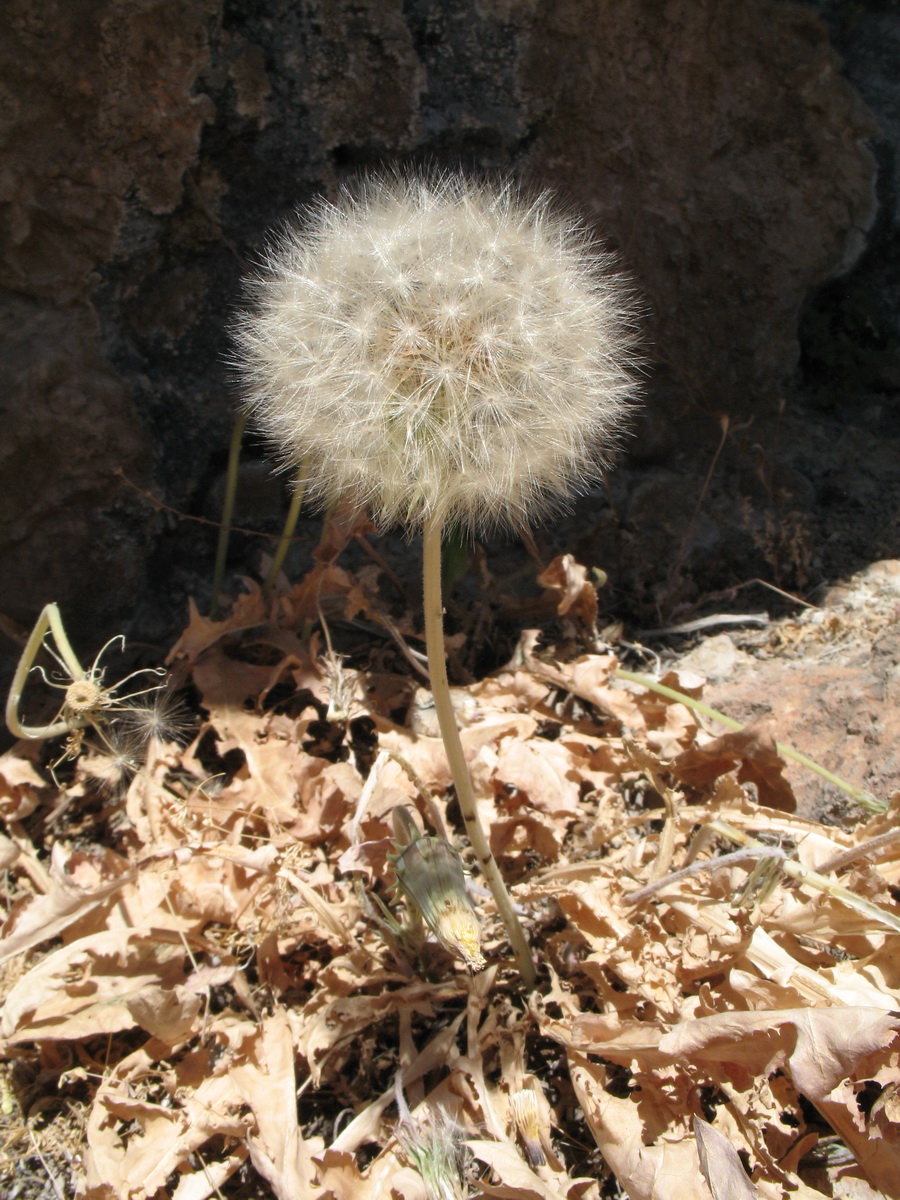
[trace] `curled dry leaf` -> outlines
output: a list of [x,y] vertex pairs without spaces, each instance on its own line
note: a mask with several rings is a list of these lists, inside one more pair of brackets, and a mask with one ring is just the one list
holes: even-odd
[[21,743],[16,747],[0,755],[0,816],[6,821],[21,821],[30,815],[38,805],[41,792],[47,787],[46,781],[39,775],[34,765],[35,744]]
[[553,817],[573,817],[577,815],[581,796],[581,783],[573,756],[565,745],[536,738],[526,741],[507,737],[501,745],[493,773],[496,783],[513,790],[513,794],[536,809]]
[[246,580],[248,589],[236,598],[228,615],[222,620],[214,620],[203,616],[199,611],[193,598],[189,598],[189,618],[187,627],[168,655],[167,664],[183,658],[192,663],[225,635],[254,628],[265,620],[266,612],[261,590],[256,584]]
[[685,1195],[697,1200],[712,1200],[712,1195],[702,1175],[696,1144],[689,1132],[689,1090],[683,1087],[681,1094],[656,1094],[639,1103],[640,1092],[634,1097],[618,1095],[606,1066],[575,1052],[569,1052],[569,1070],[576,1096],[599,1149],[619,1180],[625,1183],[630,1200],[684,1200]]
[[680,779],[693,786],[707,785],[723,774],[737,768],[737,780],[742,783],[748,782],[756,785],[760,803],[774,809],[791,812],[797,806],[792,789],[784,775],[785,765],[775,746],[774,721],[769,717],[760,717],[742,730],[729,732],[702,745],[696,745],[671,760],[666,766]]
[[21,954],[48,939],[58,936],[120,891],[127,877],[118,875],[92,886],[82,887],[67,873],[63,847],[57,843],[51,853],[50,890],[43,895],[31,897],[25,905],[13,912],[3,928],[3,936],[0,940],[0,962],[6,961],[16,955]]
[[277,1200],[318,1200],[321,1194],[316,1184],[315,1156],[322,1153],[324,1145],[319,1137],[306,1138],[298,1123],[296,1113],[296,1083],[294,1061],[294,1032],[284,1010],[277,1010],[243,1042],[229,1070],[229,1077],[237,1092],[253,1113],[254,1127],[247,1133],[251,1160],[272,1189]]
[[572,554],[565,554],[554,559],[550,564],[536,579],[539,584],[558,593],[557,611],[560,615],[579,618],[590,630],[596,626],[598,607],[596,591],[593,583],[589,581],[587,568],[578,563]]
[[[77,1039],[92,1035],[114,1033],[148,1021],[147,1032],[172,1030],[176,1035],[170,1044],[178,1044],[193,1027],[200,1007],[198,997],[182,986],[185,980],[183,947],[177,937],[130,930],[118,930],[92,934],[46,956],[17,982],[5,1001],[0,1027],[7,1045],[28,1041]],[[164,1011],[156,1007],[167,992]]]

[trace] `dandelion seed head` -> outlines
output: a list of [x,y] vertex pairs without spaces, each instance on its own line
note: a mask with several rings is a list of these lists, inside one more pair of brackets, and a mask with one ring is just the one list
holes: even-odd
[[122,706],[118,721],[122,732],[136,757],[151,741],[158,744],[183,742],[192,722],[187,709],[178,695],[161,686],[148,694],[149,698],[140,702],[133,701]]
[[626,285],[578,222],[553,214],[548,197],[527,200],[511,185],[497,186],[447,174],[370,179],[358,192],[310,207],[301,226],[285,230],[270,250],[264,270],[250,285],[252,304],[237,326],[238,364],[247,389],[248,406],[289,467],[308,461],[308,492],[323,503],[345,498],[368,508],[382,527],[401,521],[417,526],[428,518],[474,526],[519,524],[596,475],[625,420],[634,391],[635,310]]
[[412,1117],[400,1091],[401,1118],[395,1129],[395,1135],[404,1157],[419,1173],[424,1183],[428,1200],[463,1200],[468,1194],[465,1178],[469,1155],[465,1142],[467,1132],[448,1112],[438,1105],[430,1109],[423,1105]]

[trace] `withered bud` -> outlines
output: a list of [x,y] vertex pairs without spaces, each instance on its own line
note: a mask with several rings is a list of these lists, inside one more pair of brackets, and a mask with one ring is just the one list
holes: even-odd
[[404,897],[421,915],[424,921],[439,943],[452,954],[462,959],[471,970],[480,970],[486,965],[481,950],[481,933],[479,921],[467,894],[462,863],[457,853],[444,838],[421,835],[406,809],[399,807],[392,810],[397,852],[392,858],[398,888]]
[[546,1161],[540,1138],[540,1127],[537,1095],[529,1087],[510,1094],[510,1107],[517,1133],[524,1149],[528,1163],[533,1168],[544,1165]]

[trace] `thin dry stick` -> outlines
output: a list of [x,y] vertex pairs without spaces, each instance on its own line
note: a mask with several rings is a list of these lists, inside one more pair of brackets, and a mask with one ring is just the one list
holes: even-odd
[[60,1187],[58,1180],[44,1156],[38,1143],[33,1130],[30,1125],[26,1125],[28,1132],[34,1151],[45,1169],[58,1200],[65,1200],[64,1194]]
[[[139,486],[125,474],[121,468],[117,468],[113,473],[126,485],[149,502],[155,510],[169,513],[179,520],[190,522],[221,530],[223,522],[185,512],[164,502],[152,492]],[[238,525],[231,525],[231,532],[276,542],[280,535],[270,533],[266,531]]]
[[631,905],[635,905],[675,883],[705,871],[712,873],[750,859],[771,858],[783,862],[787,856],[779,848],[764,846],[759,847],[747,847],[709,860],[697,861],[637,890],[623,894],[623,899]]
[[427,668],[423,664],[428,660],[410,647],[388,615],[384,613],[374,613],[374,618],[395,642],[398,648],[413,668],[430,684],[430,678]]
[[727,439],[729,431],[730,419],[728,415],[722,415],[720,419],[722,434],[718,445],[711,461],[693,512],[682,537],[676,558],[669,572],[667,583],[667,589],[671,592],[677,583],[686,554],[688,544],[707,492],[716,466]]
[[388,749],[384,752],[400,766],[412,783],[421,797],[429,820],[436,833],[445,840],[451,842],[451,837],[440,809],[425,782],[407,759],[392,749]]
[[900,839],[900,829],[892,829],[857,845],[846,849],[833,856],[819,866],[819,871],[823,875],[838,871],[860,859],[873,856],[886,847]]
[[475,794],[466,762],[450,694],[444,652],[443,615],[441,591],[441,523],[430,516],[426,521],[423,534],[423,581],[425,634],[435,709],[466,830],[509,937],[520,972],[527,987],[533,987],[535,980],[535,970],[528,944],[478,816]]

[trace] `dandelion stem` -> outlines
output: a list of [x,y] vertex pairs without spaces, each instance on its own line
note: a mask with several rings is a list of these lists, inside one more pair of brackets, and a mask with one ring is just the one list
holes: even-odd
[[441,585],[441,520],[431,516],[425,519],[423,534],[423,594],[425,635],[434,704],[449,766],[467,833],[504,924],[524,982],[529,989],[535,984],[535,971],[529,947],[478,815],[475,796],[459,733],[450,693],[445,661]]
[[301,510],[309,466],[309,455],[302,460],[296,475],[291,503],[276,551],[263,585],[263,598],[268,599],[273,589],[279,573],[282,567],[294,534]]
[[237,476],[243,435],[247,420],[247,413],[241,413],[235,422],[230,443],[221,525],[219,531],[213,577],[211,615],[214,620],[220,615],[220,604],[219,599],[223,583],[237,486]]

